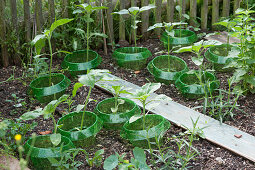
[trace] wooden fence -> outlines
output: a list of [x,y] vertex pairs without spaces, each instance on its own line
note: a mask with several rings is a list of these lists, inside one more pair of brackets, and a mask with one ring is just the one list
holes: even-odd
[[[8,39],[7,30],[12,29],[17,36],[15,47],[18,48],[22,45],[21,42],[30,42],[34,36],[42,31],[46,18],[43,18],[43,14],[47,12],[47,16],[48,22],[52,23],[55,19],[56,14],[55,5],[56,0],[23,0],[23,12],[24,16],[18,19],[17,8],[17,2],[21,0],[0,0],[0,47],[1,62],[4,67],[6,67],[11,64],[19,64],[22,57],[17,53],[10,52],[9,48]],[[212,24],[218,21],[220,17],[227,17],[233,14],[233,11],[240,7],[241,0],[201,0],[202,4],[197,0],[178,0],[178,2],[175,0],[154,0],[156,7],[154,11],[155,24],[156,23],[162,22],[162,16],[164,13],[164,21],[169,22],[176,21],[175,17],[177,12],[174,7],[179,3],[182,7],[182,13],[189,13],[190,18],[189,23],[190,25],[194,26],[199,23],[202,30],[206,30],[207,28],[212,26]],[[119,9],[127,8],[130,6],[146,6],[153,0],[140,0],[142,1],[130,0],[98,0],[97,4],[103,4],[109,7],[104,13],[108,38],[108,40],[111,44],[115,39],[124,40],[126,39],[125,32],[125,24],[124,20],[120,19],[121,24],[119,24],[119,37],[114,38],[113,19],[111,14],[116,5],[116,1],[119,3]],[[149,27],[149,16],[153,10],[142,13],[141,18],[142,21],[141,26],[141,30],[144,40],[148,38],[147,28]],[[76,0],[57,0],[57,2],[61,4],[61,10],[59,15],[63,18],[68,18],[70,15],[70,11],[68,7],[70,3]],[[47,11],[42,11],[42,5],[47,1],[48,3]],[[24,36],[20,38],[18,34],[20,27],[24,30]],[[10,12],[10,18],[6,18],[7,5]],[[156,34],[160,36],[160,30],[156,30]],[[31,3],[34,3],[34,8],[31,8]],[[79,0],[82,2],[86,2],[86,0]],[[19,24],[20,19],[23,21]],[[198,15],[200,19],[198,20]],[[11,23],[7,22],[11,21]]]

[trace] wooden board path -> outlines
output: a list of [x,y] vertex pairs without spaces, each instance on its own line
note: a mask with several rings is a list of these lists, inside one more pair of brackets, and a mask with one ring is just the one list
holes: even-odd
[[[255,137],[237,129],[237,128],[224,124],[220,124],[220,122],[210,117],[193,110],[187,107],[177,103],[173,101],[163,101],[156,107],[150,110],[152,113],[161,115],[173,123],[183,128],[187,127],[192,129],[192,124],[191,117],[195,121],[199,118],[198,122],[197,127],[201,128],[206,127],[203,131],[204,133],[205,139],[213,143],[223,147],[231,151],[252,161],[255,162]],[[108,75],[114,79],[118,79],[116,81],[98,82],[96,85],[96,87],[108,92],[110,92],[103,87],[117,85],[122,85],[127,88],[131,88],[130,92],[133,92],[142,87],[140,87],[131,83],[121,79],[113,75],[110,74]],[[148,100],[155,98],[158,94],[153,93]],[[142,108],[142,104],[137,100],[132,100],[135,102]],[[242,135],[242,138],[237,138],[233,135]],[[121,97],[126,97],[126,94],[121,94]]]

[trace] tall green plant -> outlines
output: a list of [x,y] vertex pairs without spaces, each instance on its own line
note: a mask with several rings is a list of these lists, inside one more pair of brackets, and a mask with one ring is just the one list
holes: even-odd
[[126,15],[130,15],[132,19],[132,23],[131,28],[133,28],[134,38],[135,44],[135,48],[137,45],[136,40],[137,42],[136,29],[138,28],[137,24],[142,21],[138,20],[137,19],[137,18],[141,12],[155,8],[155,6],[151,4],[150,5],[139,8],[140,7],[131,7],[127,9],[120,10],[119,12],[115,12],[112,14]]
[[52,68],[53,54],[51,42],[51,38],[54,30],[58,27],[67,23],[73,20],[74,19],[62,19],[58,20],[53,23],[52,24],[50,28],[45,30],[42,34],[37,35],[32,41],[32,44],[35,45],[36,49],[36,54],[39,55],[40,55],[42,49],[45,45],[45,41],[47,38],[50,51],[50,60],[49,77],[50,75],[49,82],[49,86],[51,86],[51,76]]
[[84,129],[83,128],[84,121],[86,108],[87,108],[87,104],[89,103],[90,99],[91,92],[97,82],[102,81],[108,81],[113,80],[106,74],[110,72],[107,70],[103,70],[97,69],[99,70],[89,70],[87,74],[86,75],[82,75],[79,79],[79,83],[76,83],[76,88],[82,87],[84,85],[89,87],[89,91],[85,100],[85,102],[83,112],[81,123],[80,130]]
[[50,134],[50,139],[53,145],[56,146],[61,142],[61,134],[57,133],[57,125],[56,121],[54,117],[55,109],[56,111],[57,106],[68,99],[69,95],[62,95],[58,100],[54,100],[52,101],[43,108],[45,109],[40,108],[36,109],[37,110],[27,112],[23,114],[20,118],[20,119],[25,121],[34,119],[42,115],[43,115],[44,119],[48,119],[51,118],[53,122],[54,126],[53,134],[51,136]]
[[107,35],[106,35],[102,33],[94,32],[96,33],[90,33],[90,23],[95,21],[91,18],[91,14],[95,11],[101,10],[103,9],[107,9],[107,7],[103,6],[93,6],[89,4],[85,3],[83,4],[78,5],[76,6],[80,8],[75,10],[74,9],[73,14],[77,14],[83,13],[85,15],[86,19],[87,26],[86,27],[86,35],[84,30],[79,29],[75,29],[78,31],[82,33],[86,36],[87,55],[87,62],[88,60],[89,44],[90,38],[92,38],[94,36],[99,36],[107,38]]
[[168,70],[170,73],[170,37],[174,37],[174,33],[175,34],[173,29],[174,29],[175,26],[180,25],[186,24],[188,23],[183,23],[179,22],[173,23],[169,22],[171,23],[167,23],[163,22],[165,23],[157,23],[152,26],[151,26],[146,30],[148,31],[152,30],[156,28],[163,28],[161,27],[165,28],[165,32],[167,33],[168,39]]

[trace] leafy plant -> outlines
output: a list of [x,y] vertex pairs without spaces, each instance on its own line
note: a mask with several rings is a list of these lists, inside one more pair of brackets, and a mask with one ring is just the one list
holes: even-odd
[[143,149],[136,147],[133,149],[133,153],[134,157],[132,158],[130,163],[129,160],[124,160],[125,154],[121,155],[121,156],[117,153],[114,154],[116,155],[112,155],[105,159],[104,164],[103,168],[106,170],[111,170],[116,168],[117,166],[119,169],[126,170],[130,170],[128,169],[135,170],[141,169],[145,170],[149,170],[151,168],[147,165],[146,160],[146,156]]
[[[25,107],[27,103],[23,100],[25,99],[20,98],[15,94],[14,93],[10,96],[12,96],[13,100],[8,99],[8,100],[5,101],[11,103],[12,103],[15,108]],[[12,114],[10,115],[13,115],[17,112],[14,110],[13,109],[10,113]]]
[[[128,96],[130,98],[139,100],[142,103],[143,107],[143,114],[142,116],[138,115],[132,116],[129,121],[130,123],[135,121],[140,118],[143,117],[143,130],[145,130],[146,129],[145,124],[146,121],[145,120],[146,111],[145,106],[154,101],[165,100],[171,100],[170,98],[162,94],[163,95],[159,95],[155,98],[148,101],[147,101],[151,94],[160,88],[161,84],[159,83],[146,83],[146,84],[141,87],[141,88],[136,90],[136,92],[132,93]],[[154,107],[158,105],[158,103],[154,103],[149,106],[149,108],[150,108]]]
[[[186,167],[190,161],[196,157],[199,153],[193,146],[193,141],[198,140],[197,136],[204,138],[203,131],[205,127],[201,128],[197,127],[197,122],[198,124],[199,116],[195,122],[193,119],[191,119],[193,127],[189,129],[189,128],[186,127],[186,132],[182,133],[180,133],[178,137],[174,135],[170,138],[168,138],[168,142],[172,143],[174,144],[168,144],[171,146],[167,147],[163,147],[160,143],[158,139],[155,140],[158,148],[158,150],[153,150],[153,152],[150,151],[152,150],[146,150],[151,154],[152,158],[151,162],[152,161],[155,167],[161,165],[161,169],[186,169],[190,167]],[[177,152],[172,149],[174,147],[171,145],[176,145],[178,149],[177,148]]]
[[73,149],[66,150],[62,152],[61,151],[61,156],[60,160],[58,160],[52,157],[49,157],[48,159],[53,167],[56,167],[57,170],[68,170],[66,169],[78,170],[78,167],[84,164],[83,163],[83,162],[75,160],[76,156],[81,152],[84,150],[80,148],[71,148]]
[[[190,19],[189,15],[183,13],[182,5],[183,3],[182,2],[186,0],[180,0],[180,5],[178,5],[174,8],[178,11],[179,15],[179,21],[180,23],[184,23],[186,18],[188,21]],[[182,27],[181,26],[183,25],[180,25],[179,37],[182,37],[181,31]]]
[[119,105],[124,104],[125,102],[125,100],[121,99],[119,99],[120,95],[123,94],[132,94],[126,90],[124,86],[112,86],[110,87],[104,87],[106,88],[113,94],[115,103],[113,108],[111,108],[111,111],[116,114],[118,110]]
[[89,70],[87,74],[86,75],[82,75],[79,79],[79,83],[76,85],[78,88],[84,85],[89,87],[89,91],[86,98],[83,111],[82,119],[80,129],[81,130],[83,129],[83,125],[85,116],[85,112],[87,107],[87,105],[89,102],[91,92],[97,82],[102,81],[108,81],[113,80],[106,74],[110,72],[107,70],[102,70],[98,69],[96,70]]
[[91,18],[91,14],[95,11],[105,9],[107,9],[107,7],[103,6],[93,6],[89,4],[85,3],[83,4],[78,5],[76,6],[80,8],[75,10],[74,10],[73,14],[78,14],[82,13],[85,14],[86,18],[87,28],[86,34],[84,33],[86,32],[81,29],[76,29],[76,31],[77,31],[85,36],[87,40],[86,39],[87,47],[87,60],[88,62],[89,42],[90,38],[94,36],[100,36],[106,38],[108,36],[102,33],[94,32],[96,33],[90,33],[90,23],[95,21]]
[[[168,56],[170,56],[170,37],[174,37],[175,31],[174,33],[173,27],[174,29],[174,26],[185,24],[188,24],[186,23],[173,23],[169,22],[171,23],[167,23],[163,22],[165,23],[157,23],[152,26],[151,26],[146,30],[148,31],[152,30],[156,28],[163,28],[161,27],[165,28],[165,32],[167,33],[168,39]],[[170,57],[168,57],[168,69],[169,73],[171,71],[170,68]]]
[[93,166],[100,167],[103,159],[102,154],[104,153],[104,149],[99,149],[101,150],[96,151],[94,155],[94,157],[90,158],[88,153],[84,150],[83,151],[85,155],[86,161],[90,167],[95,167]]
[[54,22],[49,29],[44,31],[43,34],[40,34],[35,37],[32,42],[33,46],[34,44],[36,48],[36,54],[39,55],[42,49],[45,45],[45,41],[47,38],[50,51],[50,60],[49,77],[50,75],[49,82],[49,86],[51,86],[51,76],[52,68],[53,54],[52,50],[51,39],[53,32],[56,28],[69,22],[73,20],[74,19],[61,19]]
[[136,20],[138,16],[141,12],[155,8],[155,6],[151,4],[150,5],[139,8],[140,7],[131,7],[127,9],[120,10],[119,12],[115,12],[112,14],[126,15],[126,14],[130,15],[133,21],[131,22],[133,22],[131,26],[132,29],[133,27],[133,32],[135,44],[135,48],[137,45],[136,45],[137,43],[136,42],[137,38],[136,33],[136,29],[138,28],[137,24],[142,21]]
[[50,139],[53,145],[56,146],[61,143],[61,134],[57,133],[57,125],[54,116],[55,111],[57,106],[61,103],[65,101],[66,101],[69,96],[70,95],[62,95],[58,100],[54,100],[52,101],[43,108],[45,109],[40,108],[36,109],[37,110],[27,112],[23,114],[20,118],[20,119],[25,121],[28,120],[34,119],[42,115],[43,115],[44,119],[48,119],[51,118],[53,122],[54,126],[54,133],[50,135]]

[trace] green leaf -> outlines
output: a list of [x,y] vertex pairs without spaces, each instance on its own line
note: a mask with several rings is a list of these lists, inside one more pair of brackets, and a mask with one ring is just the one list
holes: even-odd
[[124,10],[120,10],[119,12],[115,12],[112,14],[119,14],[120,15],[129,14],[129,11],[126,9],[122,9]]
[[106,159],[104,162],[103,168],[106,170],[111,170],[117,167],[118,165],[118,157],[116,155],[112,155],[107,158]]
[[178,5],[174,8],[180,13],[181,11],[181,7],[182,6]]
[[72,96],[75,97],[77,93],[77,90],[84,85],[81,83],[75,83],[75,84],[72,91]]
[[36,50],[36,54],[39,55],[41,52],[41,50],[45,45],[46,36],[42,34],[38,35],[32,40],[32,45],[35,45]]
[[73,11],[73,14],[82,13],[84,12],[80,9],[77,9]]
[[155,29],[155,28],[159,28],[163,27],[163,24],[161,23],[158,23],[154,24],[154,25],[149,27],[147,30],[148,31]]
[[139,7],[131,7],[127,10],[133,15],[136,16],[139,12]]
[[48,119],[53,112],[55,112],[55,108],[56,110],[55,105],[58,101],[59,100],[54,100],[52,101],[46,105],[42,112],[43,112],[44,119]]
[[140,8],[140,12],[141,12],[155,8],[156,8],[156,6],[152,4],[147,5],[149,6],[142,6],[144,7]]
[[28,120],[34,119],[42,115],[43,113],[42,112],[42,108],[40,108],[33,111],[30,111],[23,114],[20,118],[20,119],[25,121]]
[[135,147],[133,150],[133,152],[135,159],[139,161],[141,163],[145,163],[146,161],[146,156],[143,149],[139,148],[140,147]]
[[142,117],[142,115],[136,115],[132,116],[129,120],[129,124],[130,123],[134,122]]
[[61,19],[56,21],[51,25],[50,29],[50,33],[51,33],[58,27],[67,23],[71,22],[73,19]]
[[52,134],[50,135],[50,139],[53,145],[56,146],[60,144],[61,140],[61,134],[57,133],[58,134]]
[[92,33],[90,34],[91,38],[93,36],[99,36],[104,38],[108,38],[108,36],[106,34],[102,33]]
[[192,57],[192,60],[194,63],[195,64],[198,66],[202,65],[203,61],[203,57]]
[[95,152],[95,157],[97,157],[103,154],[104,153],[104,149],[101,149]]

